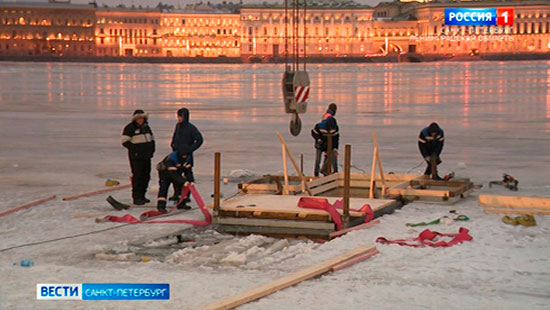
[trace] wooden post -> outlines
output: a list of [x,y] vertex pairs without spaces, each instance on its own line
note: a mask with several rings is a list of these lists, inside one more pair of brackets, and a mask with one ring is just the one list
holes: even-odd
[[328,175],[332,174],[333,169],[332,168],[332,158],[333,154],[332,147],[332,137],[331,133],[326,135],[327,139],[327,164],[326,168],[327,174]]
[[376,157],[380,173],[382,184],[382,196],[385,196],[386,194],[386,185],[383,173],[383,170],[379,153],[378,142],[377,144],[376,132],[375,134],[374,130],[372,134],[375,147]]
[[284,146],[285,150],[289,157],[294,167],[300,178],[304,183],[306,191],[307,191],[308,195],[312,196],[311,190],[310,189],[305,179],[292,155],[280,133],[278,132],[277,131],[277,135],[280,140],[281,144]]
[[215,152],[214,182],[214,204],[213,208],[216,215],[219,210],[220,208],[220,170],[221,166],[220,162],[221,156],[219,152]]
[[300,170],[302,173],[303,175],[304,171],[303,173],[304,164],[303,153],[301,153],[300,156]]
[[350,190],[350,180],[351,158],[351,145],[347,144],[345,147],[345,153],[344,188],[344,193],[343,197],[344,201],[343,212],[343,227],[345,228],[349,227],[349,220],[350,214],[349,216]]
[[289,184],[288,181],[288,174],[286,153],[284,145],[281,145],[282,149],[283,167],[284,183],[283,187],[282,192],[283,195],[287,195],[289,194],[288,189]]
[[[302,175],[303,173],[304,162],[303,157],[303,153],[301,153],[300,160],[301,161],[300,164],[300,168]],[[301,191],[304,192],[305,192],[305,182],[303,179],[301,182]]]
[[377,147],[375,144],[373,151],[373,156],[371,169],[370,184],[369,198],[371,199],[374,198],[375,179],[376,161],[377,151]]

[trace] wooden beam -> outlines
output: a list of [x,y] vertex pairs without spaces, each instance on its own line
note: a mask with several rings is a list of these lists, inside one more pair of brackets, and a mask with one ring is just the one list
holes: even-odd
[[284,183],[282,193],[284,195],[288,195],[289,193],[288,188],[289,184],[288,175],[287,162],[287,158],[285,150],[285,146],[282,144],[281,143],[282,153],[283,165]]
[[78,198],[90,196],[103,193],[108,192],[129,188],[133,185],[130,184],[124,184],[126,185],[121,185],[108,188],[100,190],[84,193],[72,196],[64,197],[61,199],[64,201],[68,201],[78,199]]
[[307,182],[309,187],[312,188],[316,186],[331,182],[340,178],[340,173],[335,173],[327,176],[321,177],[320,177],[309,182]]
[[283,277],[266,284],[260,286],[246,291],[242,293],[232,296],[198,308],[197,310],[224,310],[231,309],[243,304],[256,300],[280,290],[296,284],[308,279],[321,275],[329,271],[335,266],[342,262],[353,258],[376,249],[376,246],[360,246],[348,252],[326,260],[320,263],[316,264],[292,274]]
[[376,249],[373,250],[345,261],[331,268],[331,271],[334,272],[341,270],[355,264],[365,260],[379,253],[380,252]]
[[338,181],[332,181],[331,183],[323,184],[325,185],[318,186],[312,189],[311,190],[311,195],[317,195],[324,192],[334,189],[336,189],[338,186]]
[[310,196],[312,195],[309,187],[305,179],[292,155],[292,154],[288,148],[284,140],[279,132],[277,132],[277,135],[285,149],[285,150],[294,166],[296,171],[298,174],[301,180],[304,181],[306,190]]
[[246,218],[224,217],[222,218],[218,217],[216,224],[231,225],[256,226],[291,228],[319,229],[331,230],[335,230],[335,224],[333,223],[317,221],[311,221],[305,220],[301,221],[291,220],[267,219],[253,218]]
[[376,221],[371,221],[367,223],[365,223],[334,232],[329,234],[330,239],[335,238],[341,236],[351,231],[363,229],[371,227],[381,222],[379,221],[381,220],[374,220]]
[[[384,179],[388,182],[392,182],[399,183],[412,180],[415,179],[421,179],[425,176],[422,175],[410,174],[384,174]],[[351,180],[369,181],[372,179],[371,178],[369,174],[361,173],[351,173]],[[380,179],[375,176],[375,180],[379,180]]]
[[383,170],[379,153],[379,149],[376,136],[376,134],[373,130],[372,134],[375,147],[376,157],[377,163],[379,168],[380,176],[382,183],[382,190],[381,194],[383,198],[387,193],[386,190],[387,188],[384,177]]
[[221,164],[221,154],[218,152],[215,153],[214,174],[214,207],[213,209],[216,215],[219,210],[220,206],[220,186]]
[[449,198],[453,194],[449,191],[438,190],[422,189],[397,189],[391,188],[388,190],[388,194],[396,194],[404,196],[424,196],[441,197],[441,198],[445,197]]
[[369,198],[372,199],[374,198],[375,180],[375,176],[376,162],[377,147],[375,146],[373,150],[373,154],[371,170],[370,183]]
[[523,209],[501,208],[484,208],[484,212],[487,213],[511,214],[530,215],[550,215],[550,210],[536,209]]
[[349,215],[350,193],[350,181],[351,159],[351,145],[347,144],[345,146],[345,160],[344,175],[344,179],[343,210],[343,214],[342,219],[344,228],[347,228],[349,225],[349,221],[350,213]]
[[550,198],[540,197],[511,196],[482,195],[479,195],[479,206],[489,206],[505,208],[532,209],[539,209],[550,210]]
[[11,209],[10,209],[0,212],[0,217],[17,211],[25,209],[30,207],[35,206],[42,203],[55,199],[57,197],[54,195],[47,197],[28,203]]
[[333,165],[332,156],[334,156],[333,151],[332,134],[328,134],[326,135],[327,139],[327,157],[326,170],[327,175],[331,175],[333,170],[332,163]]
[[468,184],[472,182],[468,181],[451,181],[435,180],[427,179],[429,180],[419,179],[414,179],[409,181],[411,186],[417,185],[422,186],[430,186],[451,187],[460,187]]

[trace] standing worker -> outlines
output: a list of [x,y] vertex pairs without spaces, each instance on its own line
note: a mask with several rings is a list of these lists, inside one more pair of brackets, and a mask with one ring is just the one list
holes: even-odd
[[128,149],[128,153],[132,174],[132,193],[133,203],[137,205],[143,205],[151,201],[145,197],[150,178],[151,166],[151,159],[155,151],[155,143],[152,131],[148,124],[148,114],[139,109],[134,111],[132,120],[123,130],[121,142],[124,147]]
[[321,121],[315,125],[311,132],[312,136],[315,141],[316,156],[315,159],[314,176],[319,176],[320,168],[321,155],[324,154],[324,162],[321,171],[323,175],[327,175],[329,162],[328,157],[328,139],[331,139],[332,149],[331,159],[332,172],[338,172],[337,159],[338,153],[337,151],[339,143],[339,130],[337,122],[335,118],[337,107],[336,103],[331,103],[328,108]]
[[[176,151],[181,157],[186,156],[186,161],[189,166],[186,175],[187,182],[194,182],[194,176],[192,170],[194,163],[193,153],[202,145],[203,139],[200,132],[193,124],[189,122],[189,110],[186,108],[182,108],[177,111],[177,118],[178,122],[175,127],[171,144],[172,151]],[[174,183],[174,199],[179,201],[179,196],[181,192],[181,188]],[[186,198],[185,202],[189,202],[189,198]]]
[[[420,132],[418,142],[419,149],[424,159],[427,163],[427,167],[424,174],[427,175],[432,175],[433,172],[435,172],[435,179],[442,180],[437,173],[437,167],[441,162],[440,155],[442,151],[444,144],[444,133],[437,123],[433,122],[427,127],[426,127]],[[431,167],[433,163],[435,166]]]

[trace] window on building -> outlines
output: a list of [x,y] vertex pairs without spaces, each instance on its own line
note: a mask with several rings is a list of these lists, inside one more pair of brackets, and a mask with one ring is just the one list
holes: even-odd
[[104,34],[104,28],[100,28],[100,34]]

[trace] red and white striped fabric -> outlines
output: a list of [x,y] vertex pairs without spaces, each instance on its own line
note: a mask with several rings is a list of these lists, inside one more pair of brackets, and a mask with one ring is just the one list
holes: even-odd
[[308,98],[309,94],[310,87],[308,86],[295,86],[294,89],[295,98],[296,102],[306,102]]

